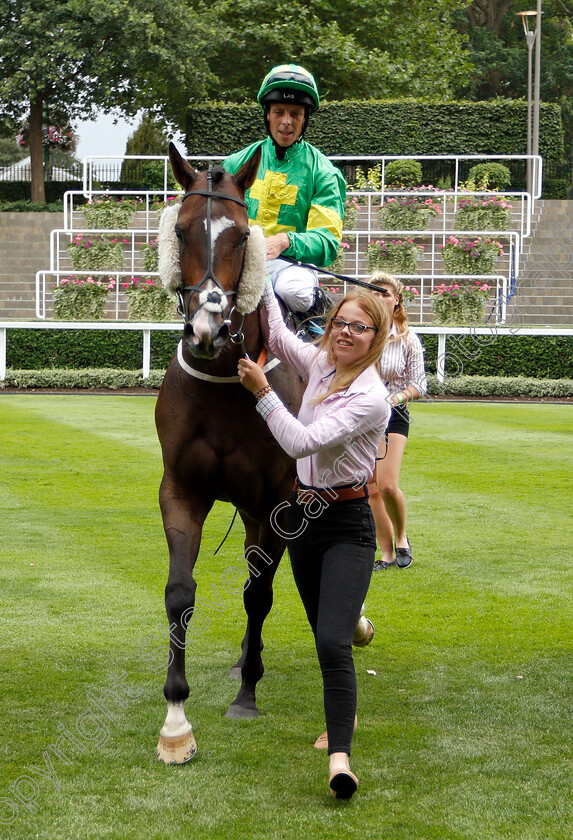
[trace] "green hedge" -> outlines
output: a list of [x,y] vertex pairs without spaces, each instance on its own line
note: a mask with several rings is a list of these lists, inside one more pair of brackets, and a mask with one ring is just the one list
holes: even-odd
[[[446,346],[446,372],[455,375],[507,377],[523,376],[538,379],[573,379],[573,338],[560,336],[504,336],[495,334],[495,328],[492,328],[492,335],[479,336],[465,335],[448,335]],[[425,350],[427,371],[435,374],[438,343],[438,336],[419,334]]]
[[524,397],[537,399],[544,398],[573,398],[573,379],[539,379],[523,377],[456,376],[450,377],[446,376],[443,383],[438,382],[435,376],[429,375],[428,380],[428,395],[425,399],[430,402],[433,396],[454,396],[514,398]]
[[164,370],[151,370],[149,378],[144,379],[141,373],[137,371],[104,368],[98,369],[89,368],[84,370],[50,369],[34,371],[26,370],[11,370],[7,372],[4,388],[31,389],[98,389],[121,390],[136,388],[150,388],[159,389],[164,377]]
[[[0,181],[0,202],[9,202],[18,201],[24,199],[30,199],[31,193],[31,186],[30,181]],[[45,181],[45,193],[46,203],[51,204],[62,200],[64,193],[69,190],[79,190],[83,188],[82,181],[69,181],[65,182]]]
[[[324,103],[310,121],[307,139],[328,155],[515,154],[523,153],[526,148],[526,124],[527,104],[522,101],[498,99],[488,102],[454,102],[440,103],[411,100],[392,101],[352,100]],[[265,135],[261,109],[255,104],[217,104],[192,105],[188,111],[185,136],[186,145],[190,154],[207,155],[228,154]],[[539,151],[547,163],[561,163],[564,155],[563,131],[560,105],[541,103]]]
[[[95,368],[106,368],[138,371],[142,366],[142,350],[143,340],[141,331],[69,330],[10,330],[7,342],[7,367],[11,369],[38,370],[50,368],[76,370]],[[165,370],[181,337],[181,332],[153,331],[151,335],[151,367]]]
[[[142,335],[139,331],[71,330],[10,330],[7,342],[7,367],[12,370],[40,370],[48,368],[76,370],[95,368],[104,368],[136,371],[142,368]],[[573,379],[573,338],[554,336],[496,336],[494,327],[492,334],[484,336],[454,335],[448,337],[446,371],[453,375],[508,377],[522,376],[537,379]],[[157,331],[151,333],[151,366],[155,369],[166,369],[181,336],[181,331],[169,332]],[[425,349],[427,370],[431,374],[436,374],[438,336],[419,334]]]
[[[37,371],[23,370],[9,370],[3,384],[5,388],[32,389],[96,389],[119,390],[139,388],[159,389],[164,377],[164,370],[151,370],[149,378],[143,379],[141,372],[103,368],[99,369],[69,370],[51,369]],[[573,397],[573,379],[534,379],[523,377],[498,377],[466,376],[446,377],[444,383],[439,383],[434,375],[429,375],[428,380],[428,393],[424,400],[430,402],[443,396],[517,398],[542,398],[569,399]]]

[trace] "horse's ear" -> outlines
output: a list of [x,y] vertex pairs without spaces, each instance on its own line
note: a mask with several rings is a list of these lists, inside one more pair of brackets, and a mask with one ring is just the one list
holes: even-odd
[[254,182],[259,168],[261,157],[261,148],[259,146],[253,155],[237,172],[234,177],[236,183],[244,195],[246,191]]
[[197,178],[199,173],[181,156],[173,142],[169,143],[169,156],[173,174],[177,182],[187,191]]

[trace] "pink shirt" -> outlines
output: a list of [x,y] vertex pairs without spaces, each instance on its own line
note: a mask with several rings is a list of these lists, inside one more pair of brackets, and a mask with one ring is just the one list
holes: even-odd
[[297,472],[301,483],[318,488],[333,487],[346,484],[359,485],[366,483],[373,475],[378,446],[389,419],[388,391],[381,380],[378,371],[372,366],[358,376],[345,391],[334,393],[318,404],[312,404],[312,399],[328,390],[335,368],[328,360],[326,353],[296,337],[285,325],[277,301],[271,288],[268,284],[262,299],[261,319],[267,346],[273,354],[293,367],[308,383],[297,419],[288,411],[276,393],[272,393],[257,403],[257,410],[266,421],[273,435],[288,454],[297,460]]

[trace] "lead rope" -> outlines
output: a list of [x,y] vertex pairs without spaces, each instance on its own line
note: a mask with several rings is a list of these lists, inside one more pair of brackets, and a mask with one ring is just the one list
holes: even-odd
[[235,507],[235,511],[230,525],[223,539],[218,547],[214,552],[215,557],[227,539],[230,533],[235,521],[238,511]]

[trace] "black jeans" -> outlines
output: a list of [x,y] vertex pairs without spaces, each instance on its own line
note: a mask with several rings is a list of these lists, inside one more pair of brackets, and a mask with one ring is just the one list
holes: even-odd
[[330,503],[322,509],[320,504],[299,505],[293,493],[287,513],[287,532],[298,535],[287,542],[295,581],[314,635],[324,685],[324,704],[329,746],[328,753],[345,752],[350,755],[356,709],[356,679],[352,651],[352,640],[371,578],[376,545],[374,521],[367,498]]

